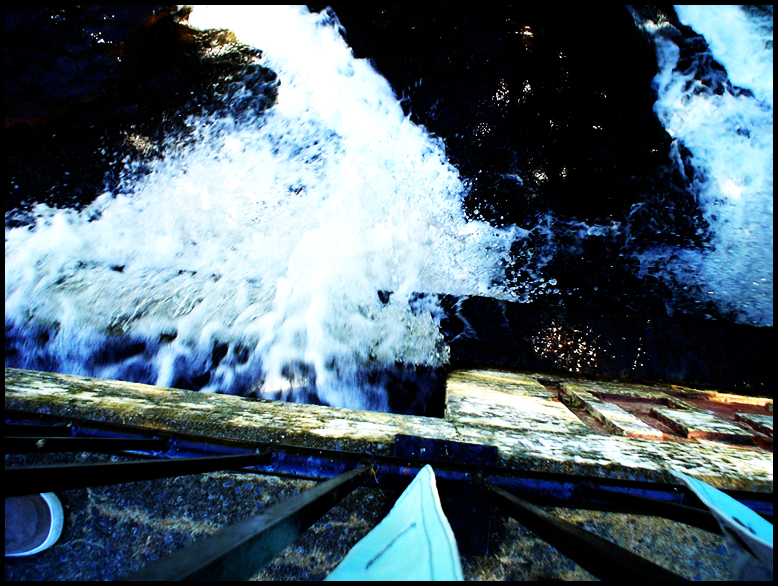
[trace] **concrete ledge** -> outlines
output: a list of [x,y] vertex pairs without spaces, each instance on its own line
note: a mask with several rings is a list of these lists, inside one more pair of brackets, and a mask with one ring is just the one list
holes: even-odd
[[[686,443],[673,443],[606,435],[578,428],[574,433],[511,427],[509,421],[516,421],[517,409],[513,403],[500,397],[494,381],[508,384],[507,394],[548,401],[534,378],[527,375],[489,371],[458,371],[450,375],[453,401],[445,419],[408,416],[206,394],[137,384],[6,368],[5,375],[5,408],[62,417],[124,425],[148,431],[208,435],[216,438],[342,449],[364,453],[391,454],[395,435],[400,434],[497,446],[501,465],[535,471],[554,472],[671,482],[668,469],[676,469],[719,487],[772,493],[773,469],[772,453],[765,450]],[[479,422],[455,411],[456,398],[466,394],[476,401],[491,402],[492,410],[486,420]],[[507,419],[505,428],[498,425],[502,413]]]

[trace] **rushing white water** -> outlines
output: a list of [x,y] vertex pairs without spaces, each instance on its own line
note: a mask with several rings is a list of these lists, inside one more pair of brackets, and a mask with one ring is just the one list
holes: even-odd
[[[187,122],[196,128],[200,140],[187,146],[168,145],[165,157],[151,163],[151,172],[140,180],[130,167],[126,176],[137,182],[122,193],[106,193],[81,213],[38,206],[33,227],[6,229],[6,324],[35,322],[55,332],[20,349],[32,359],[44,353],[64,372],[173,385],[182,372],[207,372],[215,352],[223,355],[204,390],[228,392],[253,386],[269,397],[286,397],[298,387],[314,388],[320,400],[343,407],[386,409],[389,400],[381,382],[366,383],[363,373],[400,363],[436,367],[448,361],[434,300],[412,298],[412,292],[502,295],[499,285],[513,232],[465,220],[461,207],[462,187],[457,171],[447,163],[442,145],[406,119],[387,82],[367,62],[354,59],[331,18],[294,7],[196,7],[190,23],[201,28],[230,28],[242,42],[262,48],[264,63],[280,76],[278,103],[256,120],[236,120],[227,107],[217,115]],[[129,350],[113,348],[118,335],[134,341]],[[393,292],[388,301],[378,291]]]
[[[105,194],[82,212],[37,206],[30,226],[6,228],[5,275],[6,336],[14,339],[15,365],[169,386],[199,375],[196,386],[212,392],[245,392],[252,389],[272,398],[299,398],[310,392],[329,405],[387,410],[391,385],[379,373],[398,364],[436,368],[449,358],[439,327],[439,309],[433,296],[417,298],[414,292],[506,297],[504,268],[514,239],[533,243],[530,290],[544,289],[543,268],[557,251],[549,215],[534,227],[496,229],[483,222],[465,220],[462,208],[463,186],[442,145],[405,117],[388,83],[367,62],[354,59],[331,16],[293,7],[196,7],[190,23],[201,28],[229,28],[243,42],[263,50],[263,63],[279,75],[278,103],[253,119],[225,104],[221,112],[186,121],[197,140],[164,145],[162,157],[144,163],[144,173],[129,161],[121,188]],[[712,92],[702,83],[706,70],[677,70],[679,47],[658,32],[657,115],[673,137],[693,154],[693,188],[710,228],[709,245],[701,250],[659,248],[640,253],[642,271],[669,279],[677,289],[698,288],[745,323],[772,325],[772,77],[772,28],[722,6],[678,11],[682,19],[708,39],[716,59],[726,67],[731,82],[754,93]],[[558,224],[584,238],[619,234],[622,226],[588,226],[574,219],[560,219]]]
[[[772,14],[760,17],[734,5],[677,6],[679,19],[705,38],[716,61],[723,65],[732,84],[749,92],[714,91],[721,81],[711,78],[717,74],[702,66],[678,68],[680,49],[658,29],[655,35],[660,72],[654,80],[658,93],[655,111],[675,141],[674,152],[678,156],[678,145],[682,144],[691,152],[694,176],[690,178],[704,216],[710,227],[710,243],[704,250],[653,250],[640,256],[644,270],[668,278],[678,286],[699,289],[742,322],[769,327],[773,322],[773,89]],[[679,168],[684,168],[679,156]]]

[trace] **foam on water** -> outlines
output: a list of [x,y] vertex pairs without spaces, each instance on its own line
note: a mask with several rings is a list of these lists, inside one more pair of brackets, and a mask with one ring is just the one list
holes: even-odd
[[333,18],[292,7],[196,7],[190,22],[200,28],[231,28],[242,42],[262,48],[264,64],[279,74],[279,102],[264,115],[249,121],[228,111],[189,121],[199,139],[192,143],[167,145],[165,156],[150,163],[145,176],[128,163],[124,188],[105,194],[82,212],[37,207],[33,226],[6,229],[6,334],[18,337],[20,366],[128,380],[173,385],[187,374],[207,372],[205,391],[244,392],[253,386],[266,396],[287,397],[297,388],[315,389],[319,399],[337,406],[386,409],[389,401],[381,382],[367,382],[363,373],[400,363],[438,367],[448,360],[434,297],[416,298],[412,292],[503,295],[500,285],[513,232],[466,220],[461,209],[462,187],[457,171],[446,161],[443,146],[405,118],[389,85],[367,62],[354,59]]
[[[687,175],[710,230],[709,244],[702,250],[674,250],[662,248],[646,252],[640,256],[643,272],[660,275],[680,287],[698,290],[735,316],[739,322],[771,327],[773,320],[773,88],[772,13],[761,16],[734,6],[707,5],[703,6],[677,6],[677,12],[682,22],[704,36],[716,61],[723,65],[735,90],[724,90],[720,74],[710,68],[703,58],[693,62],[690,67],[678,67],[680,48],[657,28],[655,35],[660,72],[654,80],[658,93],[655,111],[675,142],[673,148],[680,168]],[[679,153],[681,144],[691,152],[692,169],[685,169]]]
[[[387,410],[391,385],[379,374],[399,364],[435,368],[446,363],[449,354],[439,329],[440,311],[434,296],[418,297],[415,292],[479,295],[525,300],[546,286],[556,295],[556,279],[546,280],[543,268],[556,253],[552,217],[540,218],[536,227],[496,229],[483,222],[466,220],[462,210],[463,185],[440,143],[407,119],[387,82],[367,62],[354,59],[330,13],[312,14],[298,7],[196,7],[190,23],[201,28],[229,28],[244,42],[263,50],[263,64],[279,74],[278,103],[258,117],[234,109],[228,99],[219,113],[187,120],[196,140],[171,138],[158,159],[127,163],[122,184],[80,212],[37,206],[28,225],[6,229],[5,298],[7,365],[174,386],[179,384],[216,392],[254,392],[273,398],[314,398],[338,406]],[[679,47],[656,30],[658,62],[656,113],[674,139],[679,168],[686,172],[710,229],[708,244],[702,249],[660,248],[640,252],[641,271],[667,279],[675,289],[699,290],[746,323],[772,326],[772,25],[726,7],[678,10],[681,19],[705,37],[733,84],[750,92],[714,91],[705,67],[678,69]],[[520,239],[530,247],[529,282],[504,290],[511,244]],[[556,222],[582,238],[600,238],[620,232],[623,226],[588,226],[572,218]],[[691,167],[681,162],[681,145],[691,153]]]

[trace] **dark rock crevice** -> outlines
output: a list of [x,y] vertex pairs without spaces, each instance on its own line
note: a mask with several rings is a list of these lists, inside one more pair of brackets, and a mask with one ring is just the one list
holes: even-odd
[[[240,44],[230,31],[199,31],[186,26],[187,10],[170,6],[44,6],[6,9],[6,84],[5,125],[7,180],[5,211],[14,210],[10,222],[37,203],[78,209],[92,202],[100,193],[117,185],[127,157],[141,160],[161,156],[166,136],[177,135],[184,141],[187,133],[186,118],[193,114],[210,114],[227,104],[236,112],[260,113],[275,103],[277,80],[274,72],[257,64],[262,51]],[[238,86],[250,91],[238,92]]]

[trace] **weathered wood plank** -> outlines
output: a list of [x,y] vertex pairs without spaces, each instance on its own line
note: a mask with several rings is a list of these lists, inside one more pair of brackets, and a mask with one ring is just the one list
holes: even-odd
[[[391,454],[394,437],[401,434],[497,446],[501,465],[539,471],[670,481],[667,470],[675,468],[719,487],[772,492],[773,467],[772,452],[734,447],[671,443],[598,434],[587,430],[576,433],[558,433],[496,426],[494,420],[483,426],[471,421],[458,421],[455,413],[448,413],[449,420],[268,401],[249,400],[238,397],[191,392],[145,385],[7,368],[5,372],[5,408],[35,413],[124,425],[160,432],[203,434],[219,438],[343,449],[365,453]],[[485,376],[475,375],[468,389],[475,397]],[[461,371],[451,376],[460,386],[467,375]]]
[[712,414],[703,412],[697,409],[692,410],[676,409],[661,407],[653,407],[652,412],[661,420],[685,434],[689,438],[698,437],[709,439],[719,439],[731,441],[744,440],[749,440],[753,434],[737,426],[724,421]]
[[[670,468],[685,471],[716,486],[772,492],[772,452],[747,447],[659,441],[649,439],[600,434],[576,424],[578,420],[572,413],[558,420],[565,423],[559,433],[550,433],[548,424],[542,429],[532,428],[537,422],[536,411],[532,405],[526,418],[529,425],[516,424],[522,417],[519,397],[543,397],[538,379],[549,378],[538,375],[492,370],[465,370],[452,372],[448,378],[446,419],[458,424],[460,416],[455,410],[464,402],[468,407],[463,425],[457,425],[459,433],[470,441],[497,445],[500,453],[513,465],[529,468],[579,473],[612,474],[622,477],[660,478]],[[622,399],[635,400],[657,399],[657,387],[630,384],[597,382],[590,385],[592,392],[606,390]],[[573,386],[588,390],[587,383],[578,379],[565,381],[556,375],[555,382],[561,382],[564,389]],[[473,415],[472,404],[481,401],[486,417],[481,423]],[[507,422],[504,428],[497,427],[501,418]],[[496,397],[499,392],[505,393],[503,398]]]
[[617,405],[602,401],[587,391],[581,390],[573,384],[568,383],[564,386],[572,398],[607,427],[620,435],[631,437],[640,437],[652,439],[661,439],[663,434],[659,430],[652,428],[633,415],[623,410]]

